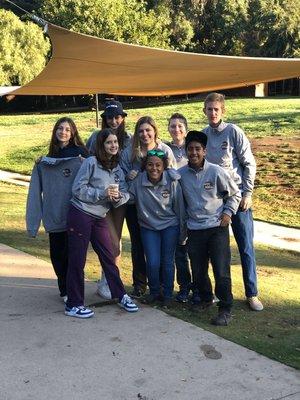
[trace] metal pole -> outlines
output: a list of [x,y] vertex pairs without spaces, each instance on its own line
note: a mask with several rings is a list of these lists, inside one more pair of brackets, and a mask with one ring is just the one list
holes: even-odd
[[96,125],[98,129],[99,127],[99,107],[98,94],[95,94],[96,106]]

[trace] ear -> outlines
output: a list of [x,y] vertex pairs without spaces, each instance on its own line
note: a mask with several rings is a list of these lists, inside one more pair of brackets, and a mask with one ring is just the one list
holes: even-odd
[[206,107],[203,108],[203,112],[206,116]]

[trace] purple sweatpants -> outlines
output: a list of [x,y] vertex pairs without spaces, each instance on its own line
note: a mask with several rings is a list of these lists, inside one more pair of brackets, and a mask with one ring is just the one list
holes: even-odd
[[121,299],[125,293],[125,289],[120,277],[118,268],[115,263],[111,243],[111,239],[106,218],[96,218],[78,209],[71,205],[68,214],[68,248],[69,254],[68,261],[67,284],[67,293],[68,297],[67,306],[70,307],[84,305],[84,268],[86,260],[87,251],[89,242],[91,242],[93,249],[97,254],[105,275],[113,298]]

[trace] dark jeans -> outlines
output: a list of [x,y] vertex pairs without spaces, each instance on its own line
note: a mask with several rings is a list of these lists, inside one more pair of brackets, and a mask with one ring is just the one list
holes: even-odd
[[136,206],[133,204],[127,206],[125,217],[130,236],[131,244],[131,253],[132,263],[133,271],[132,269],[133,286],[138,290],[145,292],[147,287],[146,264],[143,245],[141,237],[140,227],[138,223]]
[[210,258],[212,266],[215,280],[215,293],[219,300],[218,307],[222,309],[230,311],[233,299],[231,288],[231,282],[230,265],[231,257],[229,239],[229,231],[228,227],[215,227],[201,230],[188,230],[188,251],[191,263],[194,288],[199,291],[199,294],[202,301],[209,302],[213,300],[213,294],[211,282],[208,273],[208,262]]
[[253,241],[254,232],[252,210],[248,209],[247,211],[238,210],[237,214],[232,216],[232,229],[239,251],[240,255],[243,274],[243,278],[246,297],[256,296],[258,292],[255,253]]
[[84,304],[84,269],[89,241],[90,241],[94,250],[97,254],[105,275],[113,298],[121,299],[125,293],[124,287],[120,277],[118,268],[115,264],[110,235],[107,222],[105,218],[96,218],[77,209],[71,205],[68,216],[69,261],[67,279],[67,293],[68,297],[67,306],[71,307],[76,306],[80,306]]
[[62,232],[53,232],[49,233],[50,257],[55,273],[57,277],[58,286],[61,296],[65,296],[67,292],[66,289],[66,281],[68,266],[68,234],[66,230]]
[[176,277],[178,285],[179,285],[180,291],[189,291],[191,288],[191,276],[189,264],[188,253],[187,245],[183,245],[177,244],[175,254]]

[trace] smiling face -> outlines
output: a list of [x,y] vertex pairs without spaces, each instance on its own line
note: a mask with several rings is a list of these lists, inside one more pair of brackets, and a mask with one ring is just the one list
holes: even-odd
[[138,133],[141,145],[144,146],[148,147],[152,145],[155,145],[156,134],[154,129],[151,124],[146,123],[142,123],[144,124],[141,124],[138,130]]
[[203,165],[206,152],[205,148],[202,145],[202,144],[196,141],[193,141],[188,144],[187,149],[187,156],[191,167],[197,169],[201,168]]
[[72,136],[72,132],[70,124],[67,122],[61,122],[58,126],[55,133],[57,139],[60,147],[64,147],[68,145],[70,140]]
[[114,155],[115,155],[118,153],[119,147],[117,136],[113,134],[110,134],[106,139],[104,142],[104,149],[108,156],[111,157]]
[[183,120],[176,118],[170,120],[168,127],[169,132],[173,140],[173,143],[177,145],[182,145],[184,142],[185,137],[187,133],[186,125],[185,124]]
[[218,101],[211,101],[213,102],[208,102],[203,110],[205,114],[207,117],[209,125],[213,127],[217,127],[220,123],[222,118],[225,111],[224,104]]
[[121,115],[117,115],[113,116],[106,116],[106,122],[109,128],[114,129],[114,130],[118,128],[124,120],[124,117]]
[[162,159],[156,156],[149,156],[147,160],[145,167],[149,181],[154,184],[158,183],[161,179],[164,169],[164,163]]

